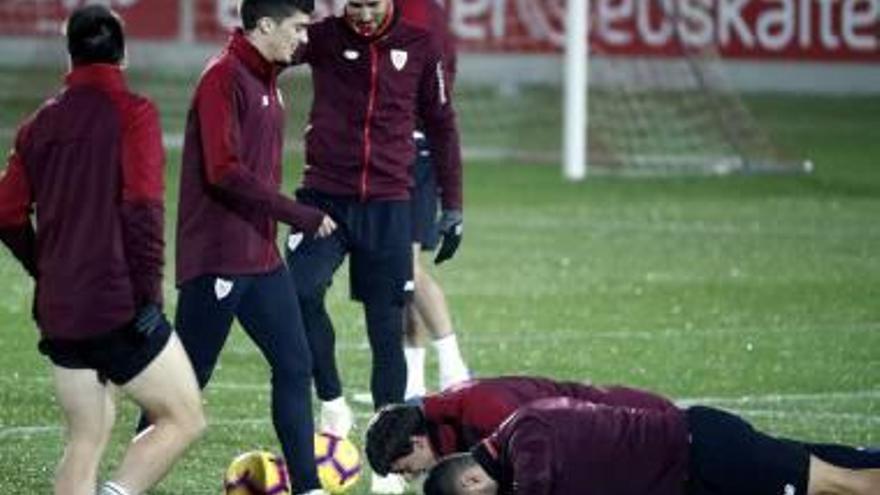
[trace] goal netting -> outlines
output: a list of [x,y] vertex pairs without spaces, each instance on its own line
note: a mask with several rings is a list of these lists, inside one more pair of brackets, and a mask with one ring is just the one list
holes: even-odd
[[[784,158],[752,116],[740,95],[729,86],[726,60],[721,57],[712,30],[715,2],[699,0],[593,0],[590,11],[588,123],[589,173],[658,174],[786,173],[804,170],[802,164]],[[464,130],[463,141],[472,152],[491,157],[560,163],[563,113],[578,110],[564,107],[561,99],[563,76],[555,83],[515,83],[500,75],[494,88],[460,84],[458,106]],[[504,39],[493,47],[511,58],[523,57],[522,70],[528,71],[528,63],[542,63],[541,56],[564,61],[566,0],[508,0],[496,26],[504,26]],[[451,12],[454,28],[457,12]],[[541,55],[521,55],[530,52]]]

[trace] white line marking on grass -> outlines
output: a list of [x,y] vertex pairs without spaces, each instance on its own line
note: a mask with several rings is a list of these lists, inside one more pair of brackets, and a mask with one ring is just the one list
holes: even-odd
[[0,428],[0,440],[17,437],[25,437],[37,435],[61,433],[62,429],[61,425],[43,425],[41,426],[33,425],[31,426],[21,426],[4,428]]
[[735,397],[713,396],[683,398],[676,401],[679,406],[687,406],[700,404],[709,405],[719,405],[728,404],[732,406],[737,404],[744,405],[755,403],[774,403],[824,401],[840,401],[857,399],[880,399],[880,389],[863,390],[839,392],[809,393],[771,394],[748,395]]
[[829,421],[827,420],[880,424],[880,415],[861,414],[855,413],[823,412],[803,411],[804,410],[790,411],[777,410],[755,409],[732,409],[738,414],[751,418],[762,417],[776,419],[788,419],[795,418],[809,420],[818,420]]
[[[831,402],[858,399],[871,399],[880,398],[880,390],[875,389],[856,391],[800,394],[775,394],[751,395],[736,397],[709,396],[703,397],[684,398],[676,401],[679,406],[684,407],[697,404],[722,406],[729,405],[728,409],[742,415],[749,417],[762,417],[783,419],[792,418],[801,418],[807,420],[825,420],[848,421],[875,424],[880,424],[880,415],[840,412],[806,411],[801,408],[795,410],[753,409],[735,406],[736,404],[745,405],[757,403],[768,403],[783,404],[787,402],[808,402],[812,401]],[[0,428],[0,440],[23,437],[58,434],[64,430],[61,425],[25,425],[12,427]],[[271,425],[269,416],[261,418],[245,418],[226,420],[209,420],[209,427],[216,427],[220,428],[249,426],[260,427]],[[239,390],[269,390],[268,384],[256,384],[225,382],[211,385],[217,388]],[[372,411],[356,411],[354,416],[359,419],[368,419],[373,415]]]

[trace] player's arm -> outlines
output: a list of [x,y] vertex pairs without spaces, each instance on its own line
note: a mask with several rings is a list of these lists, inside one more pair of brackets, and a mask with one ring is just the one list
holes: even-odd
[[132,107],[123,130],[122,147],[122,173],[121,218],[124,250],[134,294],[134,301],[137,308],[142,308],[148,305],[162,305],[161,283],[164,260],[164,175],[165,159],[158,113],[154,105],[147,101],[140,101]]
[[458,248],[462,238],[463,215],[461,150],[455,112],[451,100],[451,92],[439,47],[432,43],[432,50],[422,74],[418,96],[418,112],[424,126],[432,156],[432,160],[439,183],[442,212],[438,227],[442,237],[442,242],[435,259],[435,263],[441,263],[454,255]]
[[10,250],[30,275],[35,278],[37,277],[35,232],[30,217],[32,202],[31,186],[25,169],[21,151],[27,127],[24,127],[18,134],[15,145],[11,151],[5,170],[0,173],[0,239]]
[[544,495],[552,493],[553,472],[552,468],[554,451],[552,441],[554,434],[551,427],[538,419],[526,417],[520,420],[512,431],[508,440],[508,450],[514,475],[514,483],[517,495]]
[[444,60],[436,46],[432,45],[432,53],[421,77],[418,98],[418,113],[424,124],[436,171],[441,192],[441,205],[444,210],[462,210],[462,168],[460,144],[455,111],[452,102],[449,84],[444,66]]
[[217,190],[220,196],[243,205],[252,210],[264,213],[279,221],[311,234],[317,232],[325,216],[321,211],[298,203],[264,182],[240,163],[239,148],[241,128],[233,109],[236,97],[229,77],[225,77],[218,71],[203,78],[196,101],[204,158],[206,179],[209,185]]

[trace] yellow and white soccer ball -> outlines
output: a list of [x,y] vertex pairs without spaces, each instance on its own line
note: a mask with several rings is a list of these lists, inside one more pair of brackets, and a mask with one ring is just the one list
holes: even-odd
[[286,464],[282,458],[271,453],[262,451],[252,451],[240,455],[233,460],[227,470],[224,481],[225,495],[290,495],[290,482]]
[[315,438],[315,457],[320,481],[324,490],[334,495],[346,493],[358,482],[362,469],[361,457],[357,447],[348,438],[341,438],[328,433],[316,433]]

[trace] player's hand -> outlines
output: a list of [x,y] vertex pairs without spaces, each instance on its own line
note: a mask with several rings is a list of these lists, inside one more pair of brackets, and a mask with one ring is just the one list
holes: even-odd
[[434,259],[435,264],[439,264],[453,257],[461,243],[463,230],[463,216],[461,210],[443,210],[439,223],[438,228],[442,238],[441,244]]
[[323,238],[328,236],[336,230],[337,226],[335,222],[330,216],[325,214],[322,220],[321,224],[316,232],[315,236],[318,238]]
[[154,329],[160,325],[164,317],[161,309],[158,304],[152,303],[148,303],[140,308],[137,312],[134,319],[133,326],[137,334],[146,336],[150,334]]

